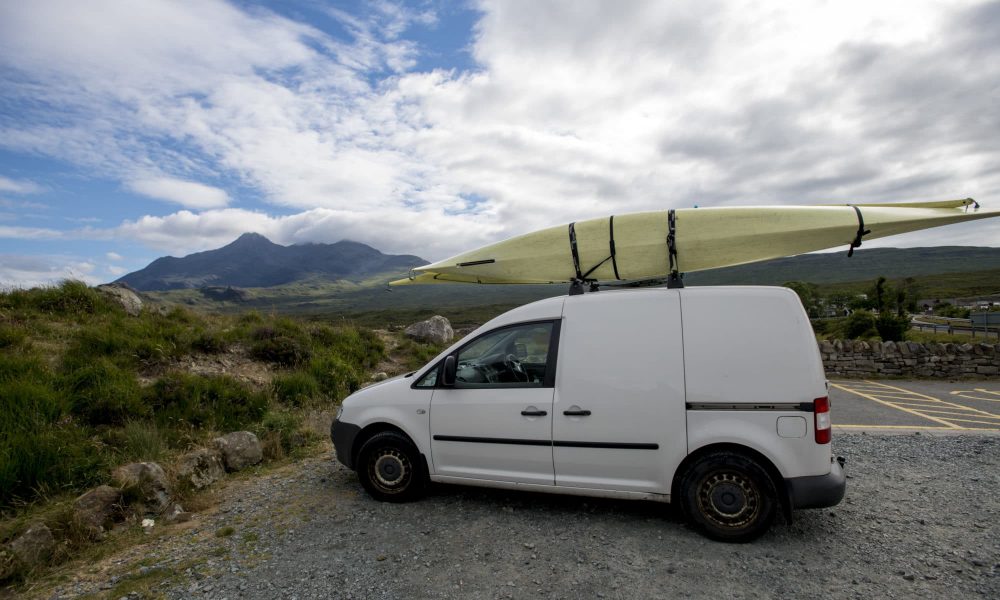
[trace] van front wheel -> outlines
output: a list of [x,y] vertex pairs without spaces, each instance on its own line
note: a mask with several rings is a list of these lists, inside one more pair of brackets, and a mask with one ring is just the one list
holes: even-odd
[[681,504],[685,513],[694,526],[710,538],[726,542],[742,543],[752,541],[767,531],[776,516],[777,496],[774,483],[764,468],[754,460],[742,454],[723,451],[706,455],[697,461],[686,473],[680,486]]
[[406,436],[394,431],[386,431],[374,435],[364,443],[358,454],[357,471],[361,484],[372,497],[380,501],[395,502],[406,502],[418,499],[425,491],[427,479],[422,458],[417,448]]

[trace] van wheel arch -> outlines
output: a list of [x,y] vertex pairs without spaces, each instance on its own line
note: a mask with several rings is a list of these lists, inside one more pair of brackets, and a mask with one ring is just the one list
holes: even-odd
[[[373,423],[362,429],[357,435],[354,441],[351,451],[351,464],[357,468],[359,454],[361,449],[367,441],[377,434],[388,431],[395,432],[404,436],[419,450],[419,446],[414,443],[412,437],[399,427],[388,423]],[[428,463],[425,455],[421,451],[420,457],[423,462],[424,473],[429,473]]]
[[731,443],[717,443],[707,445],[697,449],[686,457],[677,468],[672,481],[671,494],[671,504],[680,507],[681,483],[691,468],[706,456],[718,452],[729,452],[743,455],[752,459],[763,467],[771,479],[776,491],[780,509],[787,523],[792,523],[791,509],[792,505],[784,478],[771,460],[759,452],[747,446]]

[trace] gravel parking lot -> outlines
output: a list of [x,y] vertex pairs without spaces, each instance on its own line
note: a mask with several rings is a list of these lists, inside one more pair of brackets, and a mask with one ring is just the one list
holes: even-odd
[[[113,585],[161,572],[172,576],[133,597],[162,594],[169,598],[667,598],[686,597],[771,598],[806,597],[861,598],[913,598],[1000,597],[1000,531],[995,520],[1000,513],[1000,436],[962,434],[945,436],[843,434],[835,438],[835,452],[848,458],[849,484],[846,501],[833,509],[796,512],[792,526],[780,524],[753,545],[728,545],[709,541],[689,529],[670,507],[652,503],[603,500],[443,486],[433,488],[428,498],[415,504],[395,505],[373,502],[360,489],[355,475],[327,457],[311,459],[263,477],[229,484],[217,511],[201,514],[189,530],[134,550],[143,567],[120,557],[95,577],[78,580],[59,591],[66,596],[95,591],[118,599]],[[233,534],[219,537],[223,527],[233,527]]]

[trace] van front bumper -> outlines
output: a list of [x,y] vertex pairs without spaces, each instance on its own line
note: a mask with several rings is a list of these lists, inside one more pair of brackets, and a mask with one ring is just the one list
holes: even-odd
[[335,419],[331,427],[331,438],[335,447],[337,460],[352,470],[354,469],[352,453],[354,442],[361,428],[357,425],[343,422]]
[[831,472],[826,475],[791,478],[785,480],[791,505],[793,509],[822,508],[836,505],[843,499],[846,489],[846,477],[842,464],[838,461],[834,461],[831,466]]

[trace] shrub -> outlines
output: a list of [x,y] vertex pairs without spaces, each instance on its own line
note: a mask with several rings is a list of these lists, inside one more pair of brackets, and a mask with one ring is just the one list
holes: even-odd
[[282,458],[305,441],[307,436],[301,429],[301,421],[299,417],[291,413],[285,412],[269,411],[255,429],[262,442],[265,458],[270,460]]
[[250,349],[250,354],[259,360],[274,363],[283,366],[296,366],[307,362],[312,354],[311,350],[297,339],[283,335],[278,335],[274,337],[255,340]]
[[376,334],[372,331],[351,326],[333,327],[325,325],[320,325],[314,327],[309,333],[314,345],[319,347],[324,352],[339,356],[349,363],[361,368],[373,368],[385,355],[384,345]]
[[81,328],[71,339],[69,346],[63,357],[63,364],[65,369],[72,370],[85,367],[93,362],[95,358],[106,357],[115,359],[120,363],[134,362],[134,346],[137,339],[123,327],[119,327],[113,322],[109,324],[92,325]]
[[275,376],[272,382],[272,389],[276,398],[283,403],[298,407],[308,405],[312,400],[320,395],[320,386],[314,377],[306,372],[294,372],[288,374]]
[[874,337],[878,334],[875,324],[875,318],[873,314],[867,311],[859,310],[851,314],[844,323],[844,334],[846,338],[851,339]]
[[74,370],[65,375],[62,380],[62,386],[66,393],[73,413],[91,425],[121,424],[130,418],[141,417],[148,414],[148,407],[142,403],[138,382],[133,374],[123,370],[106,358],[97,358],[90,363]]
[[101,297],[100,293],[81,281],[65,280],[59,286],[33,289],[27,292],[35,295],[35,306],[42,311],[65,314],[95,313],[99,308],[104,309],[109,308],[105,299]]
[[362,379],[356,370],[349,364],[338,356],[331,354],[326,354],[315,358],[310,362],[309,371],[319,385],[321,391],[332,399],[339,400],[360,388]]
[[66,489],[77,489],[100,482],[107,474],[108,466],[98,447],[89,439],[87,430],[71,422],[64,422],[6,432],[4,439],[0,444],[0,506],[9,506],[14,502],[31,500],[41,495],[60,492]]
[[204,376],[174,372],[164,376],[148,389],[146,395],[147,402],[153,409],[157,423],[161,425],[177,425],[183,423],[218,430],[233,430],[258,420],[265,414],[269,404],[267,395],[250,389],[245,385],[228,376]]
[[149,461],[158,461],[167,453],[168,444],[155,422],[144,420],[129,420],[120,428],[113,428],[105,430],[103,434],[103,441],[114,449],[120,462]]
[[4,325],[0,325],[0,349],[8,348],[21,345],[25,343],[27,336],[23,328],[2,324]]
[[910,327],[910,320],[908,316],[900,316],[884,313],[879,316],[875,323],[875,327],[883,341],[902,341],[905,337],[905,333]]
[[[88,484],[98,480],[107,468],[98,448],[89,438],[89,430],[66,417],[66,401],[62,394],[51,385],[51,377],[37,375],[45,372],[43,364],[29,359],[14,360],[8,356],[0,356],[1,364],[6,366],[0,379],[0,498],[0,507],[8,506],[16,500],[31,500],[40,494]],[[10,376],[18,372],[24,377],[15,379]]]
[[192,348],[201,352],[208,354],[217,354],[226,351],[226,343],[220,335],[214,332],[207,332],[203,331],[197,335],[192,343]]

